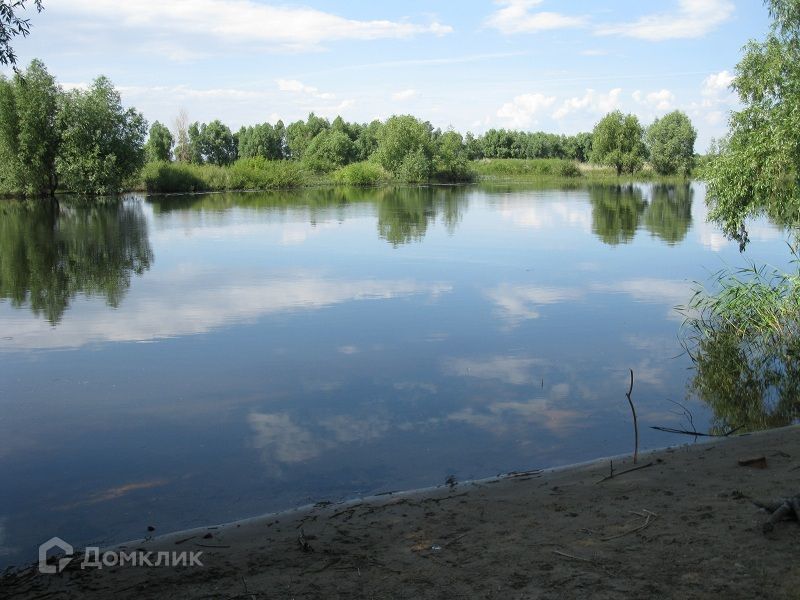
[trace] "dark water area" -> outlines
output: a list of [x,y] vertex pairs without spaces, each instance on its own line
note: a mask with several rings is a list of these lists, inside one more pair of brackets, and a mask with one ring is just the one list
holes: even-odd
[[707,221],[703,185],[642,185],[550,189],[520,186],[351,190],[319,189],[294,192],[128,198],[99,205],[0,204],[0,566],[34,560],[39,543],[56,535],[77,546],[107,544],[144,536],[149,524],[159,533],[251,516],[307,503],[441,484],[450,474],[463,481],[515,470],[555,466],[633,450],[633,434],[626,393],[632,368],[643,449],[692,440],[650,429],[651,425],[686,428],[681,402],[691,412],[697,430],[708,430],[715,414],[686,391],[693,372],[678,338],[683,316],[676,310],[714,270],[748,260],[786,266],[785,232],[765,221],[750,223],[750,245],[745,256]]

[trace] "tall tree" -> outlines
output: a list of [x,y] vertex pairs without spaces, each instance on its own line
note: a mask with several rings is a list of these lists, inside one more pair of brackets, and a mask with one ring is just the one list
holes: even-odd
[[653,122],[647,131],[646,138],[651,163],[656,172],[662,175],[673,175],[677,174],[688,176],[692,169],[694,162],[694,149],[697,133],[688,116],[680,111],[674,111]]
[[144,141],[147,131],[147,124],[142,115],[134,109],[125,109],[122,105],[120,96],[108,78],[98,77],[88,90],[73,90],[64,96],[57,120],[59,128],[62,132],[62,142],[56,161],[57,171],[67,189],[84,194],[108,194],[120,191],[125,180],[137,172],[145,162]]
[[722,152],[706,168],[710,216],[722,225],[727,234],[745,244],[748,238],[743,226],[744,219],[763,210],[782,216],[782,220],[800,224],[800,109],[800,0],[766,0],[773,22],[764,42],[751,41],[744,47],[744,55],[738,65],[732,87],[737,92],[743,108],[729,116],[730,135],[722,144]]
[[605,116],[595,127],[592,140],[592,161],[598,164],[602,164],[614,167],[618,176],[624,172],[632,173],[641,167],[646,155],[646,149],[643,142],[643,129],[635,115],[631,114],[626,115],[617,110]]
[[181,109],[173,124],[175,144],[175,148],[174,152],[176,160],[180,162],[190,162],[191,158],[191,150],[188,130],[189,128],[189,121],[188,116],[185,110]]
[[[30,20],[20,17],[19,11],[26,9],[27,0],[0,0],[0,64],[9,65],[16,65],[16,54],[11,46],[11,42],[13,38],[20,35],[24,37],[28,36],[30,32]],[[33,4],[39,13],[43,10],[43,0],[33,0]]]
[[42,62],[34,60],[23,74],[17,72],[11,81],[0,78],[0,155],[3,165],[0,169],[4,185],[7,189],[31,195],[45,195],[54,193],[58,184],[55,163],[60,141],[60,133],[56,123],[56,117],[61,90]]
[[146,157],[148,161],[163,161],[167,162],[171,160],[172,152],[172,147],[174,143],[174,139],[169,129],[158,121],[155,121],[151,126],[147,142],[145,146]]

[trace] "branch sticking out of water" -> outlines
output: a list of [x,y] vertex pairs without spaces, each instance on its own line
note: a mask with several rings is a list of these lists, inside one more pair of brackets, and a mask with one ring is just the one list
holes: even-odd
[[635,408],[631,396],[634,384],[634,373],[632,369],[630,369],[630,384],[629,389],[626,395],[628,401],[631,409],[633,420],[635,436],[635,442],[633,462],[636,464],[638,459],[639,433],[638,428],[638,423]]

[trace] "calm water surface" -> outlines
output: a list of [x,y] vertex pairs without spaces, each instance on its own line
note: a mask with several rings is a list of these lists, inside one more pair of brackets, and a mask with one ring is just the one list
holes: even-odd
[[[688,441],[649,429],[648,425],[687,426],[676,400],[690,408],[698,429],[708,428],[714,415],[686,393],[691,370],[677,337],[682,319],[673,307],[688,302],[694,284],[726,264],[743,264],[737,248],[705,221],[704,187],[639,185],[561,190],[518,187],[346,190],[127,199],[107,206],[27,207],[8,202],[0,211],[0,565],[34,559],[38,544],[56,534],[76,545],[112,543],[144,535],[147,525],[166,531],[240,518],[311,502],[442,483],[449,474],[461,480],[516,470],[559,465],[632,450],[633,435],[625,392],[632,367],[644,449]],[[753,223],[747,259],[782,264],[787,256],[782,231],[766,222]]]

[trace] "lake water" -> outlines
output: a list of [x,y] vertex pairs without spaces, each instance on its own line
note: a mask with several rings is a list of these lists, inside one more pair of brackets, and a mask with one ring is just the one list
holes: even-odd
[[678,336],[683,317],[673,308],[690,300],[693,285],[724,265],[741,265],[746,259],[786,265],[785,234],[764,220],[752,224],[746,258],[706,220],[703,185],[600,187],[550,190],[522,186],[357,190],[316,189],[299,192],[131,198],[101,206],[2,204],[0,217],[0,565],[35,559],[37,545],[55,534],[76,545],[112,543],[143,536],[151,524],[157,533],[246,517],[321,500],[338,500],[393,490],[441,484],[451,474],[460,481],[633,451],[633,433],[626,393],[632,368],[643,449],[692,440],[649,429],[653,425],[687,428],[686,418],[672,400],[685,404],[701,432],[710,426],[715,416],[686,390],[692,373]]

